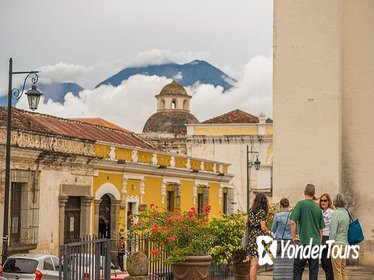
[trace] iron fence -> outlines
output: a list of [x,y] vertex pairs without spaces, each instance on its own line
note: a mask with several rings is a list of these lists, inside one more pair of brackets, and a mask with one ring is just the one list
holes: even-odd
[[[116,239],[112,239],[113,245],[113,252],[118,255],[117,262],[118,266],[126,269],[126,260],[128,255],[135,252],[143,252],[148,258],[148,272],[151,277],[149,278],[154,279],[167,280],[172,279],[171,272],[171,266],[164,263],[164,262],[167,257],[166,253],[165,253],[160,250],[159,254],[155,255],[151,253],[151,249],[157,249],[158,245],[149,240],[145,235],[134,234],[130,238]],[[122,260],[123,264],[120,264]]]
[[[173,279],[172,273],[170,265],[166,265],[164,262],[167,257],[166,253],[162,252],[162,250],[157,250],[161,252],[155,256],[149,252],[153,249],[159,249],[156,244],[152,243],[145,235],[133,235],[131,239],[117,239],[113,240],[113,248],[117,248],[116,254],[120,254],[121,252],[120,248],[122,242],[122,247],[126,248],[125,251],[125,256],[122,258],[125,263],[127,256],[133,252],[142,252],[148,257],[149,261],[149,265],[148,269],[150,277],[150,279],[169,280]],[[219,265],[214,262],[209,266],[209,273],[208,280],[230,279],[234,277],[234,273],[231,265]],[[121,263],[117,265],[121,267]],[[124,268],[126,269],[126,265],[124,264]]]
[[[95,237],[89,237],[70,243],[60,246],[60,260],[62,265],[60,267],[60,279],[75,280],[95,280],[102,279],[104,280],[111,279],[111,270],[114,262],[122,270],[126,270],[126,260],[129,254],[136,252],[142,252],[149,258],[148,267],[149,279],[160,280],[173,280],[171,266],[164,263],[167,256],[165,253],[151,254],[151,249],[157,249],[157,246],[150,241],[145,235],[134,235],[130,238],[114,239],[99,239]],[[213,261],[209,268],[208,280],[213,280],[234,279],[234,273],[232,265],[219,265]],[[269,267],[265,266],[260,269],[267,271]]]
[[60,246],[60,250],[59,255],[61,264],[59,271],[59,278],[66,280],[89,280],[110,279],[111,271],[111,240],[105,239],[98,239],[94,237],[86,237],[77,241],[66,244]]

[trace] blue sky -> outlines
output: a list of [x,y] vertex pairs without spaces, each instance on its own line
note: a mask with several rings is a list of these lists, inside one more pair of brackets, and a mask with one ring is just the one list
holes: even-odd
[[[0,2],[0,92],[6,92],[8,81],[8,57],[14,57],[14,71],[37,69],[42,70],[40,77],[41,81],[76,82],[87,89],[77,98],[68,95],[64,104],[42,103],[38,111],[64,117],[91,116],[101,117],[117,123],[131,130],[140,131],[146,120],[156,109],[156,101],[154,95],[169,81],[159,77],[135,77],[117,88],[91,89],[100,81],[128,66],[173,61],[183,63],[196,59],[203,59],[219,68],[239,81],[238,87],[228,94],[222,95],[222,89],[204,85],[187,89],[193,97],[191,101],[191,110],[201,121],[237,108],[256,114],[263,112],[271,117],[272,29],[272,0],[191,0],[187,1],[177,0],[37,0],[31,1],[8,0]],[[206,103],[214,100],[215,106],[206,111]],[[22,99],[17,106],[24,109],[26,103]],[[14,84],[20,83],[19,77],[14,77]],[[113,110],[113,104],[122,104],[117,108]]]

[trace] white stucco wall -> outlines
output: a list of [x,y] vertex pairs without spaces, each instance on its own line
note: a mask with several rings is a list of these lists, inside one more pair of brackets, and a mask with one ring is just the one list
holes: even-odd
[[294,201],[302,198],[304,188],[307,183],[315,183],[318,193],[336,191],[340,188],[341,146],[341,68],[340,31],[341,27],[339,0],[325,1],[287,1],[274,1],[274,92],[274,112],[274,198],[278,199],[285,196]]
[[[251,141],[253,144],[253,151],[258,151],[261,164],[260,170],[256,171],[254,167],[251,168],[250,181],[250,187],[252,191],[259,189],[270,192],[271,182],[272,158],[272,138],[269,136],[260,142],[258,140],[258,135],[223,135],[225,130],[233,127],[223,125],[217,129],[217,135],[211,135],[211,129],[209,135],[194,135],[194,127],[199,127],[199,125],[188,125],[187,130],[187,155],[195,157],[202,157],[210,160],[219,161],[223,161],[231,164],[228,171],[235,176],[231,182],[235,191],[235,198],[234,211],[246,211],[247,191],[247,145],[251,146]],[[201,128],[210,128],[205,123]],[[254,153],[252,154],[252,163],[255,159]],[[253,125],[248,126],[253,128]]]

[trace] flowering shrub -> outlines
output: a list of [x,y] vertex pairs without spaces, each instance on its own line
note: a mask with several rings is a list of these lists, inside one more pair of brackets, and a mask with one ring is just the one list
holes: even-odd
[[[210,251],[211,254],[216,263],[221,264],[239,263],[248,261],[247,253],[245,249],[242,248],[242,239],[245,229],[245,214],[238,213],[233,215],[215,219],[210,222],[210,226],[214,237],[213,241],[213,245]],[[269,204],[269,212],[266,218],[268,227],[270,230],[275,215],[279,210],[279,204]],[[265,245],[269,253],[270,244]]]
[[210,206],[204,206],[202,213],[198,213],[195,208],[191,208],[191,210],[182,212],[180,210],[170,211],[165,211],[164,209],[157,207],[151,205],[151,209],[138,213],[138,222],[131,227],[131,232],[141,233],[145,234],[153,243],[150,253],[156,256],[166,251],[167,257],[164,263],[173,264],[185,260],[188,256],[199,255],[203,255],[207,254],[211,245],[212,236],[210,228],[208,224],[208,217],[210,210]]
[[246,257],[246,251],[242,247],[242,237],[244,233],[245,229],[244,217],[243,214],[235,214],[227,217],[227,215],[221,218],[214,219],[210,222],[210,226],[214,237],[213,241],[213,245],[210,251],[210,253],[217,264],[226,264],[240,262],[244,261]]

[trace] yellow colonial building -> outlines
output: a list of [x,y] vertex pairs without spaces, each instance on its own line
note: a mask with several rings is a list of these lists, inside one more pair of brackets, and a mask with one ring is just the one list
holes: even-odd
[[211,217],[217,217],[227,212],[228,202],[227,194],[231,186],[229,183],[233,176],[228,173],[228,164],[186,156],[169,154],[155,150],[144,149],[122,145],[115,145],[101,142],[96,144],[95,149],[96,154],[101,160],[93,163],[95,171],[93,179],[94,208],[91,213],[94,218],[92,232],[111,237],[117,233],[125,233],[130,221],[140,208],[148,207],[152,204],[170,210],[178,209],[185,210],[195,207],[200,211],[204,205],[210,204],[212,208]]
[[[11,155],[11,177],[9,219],[9,253],[25,252],[48,253],[58,254],[58,245],[68,242],[73,238],[83,237],[88,234],[94,234],[106,237],[114,237],[121,233],[125,233],[128,224],[141,207],[148,207],[152,204],[171,210],[178,208],[186,210],[193,206],[200,210],[204,205],[212,205],[211,217],[218,217],[227,210],[227,196],[233,176],[229,174],[229,164],[200,158],[162,152],[132,132],[100,119],[71,120],[15,109],[12,114]],[[5,159],[6,119],[6,107],[0,107],[0,157]],[[0,162],[0,217],[4,212],[4,161]]]

